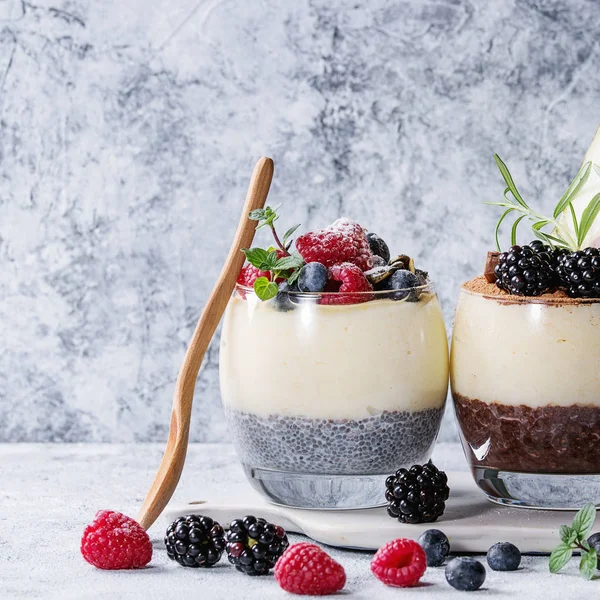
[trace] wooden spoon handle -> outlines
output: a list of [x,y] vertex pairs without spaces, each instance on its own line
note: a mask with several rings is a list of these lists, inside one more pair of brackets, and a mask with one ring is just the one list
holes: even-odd
[[147,530],[160,515],[174,493],[184,466],[187,449],[193,398],[196,381],[200,366],[207,349],[234,289],[239,272],[244,262],[244,256],[240,249],[251,246],[255,232],[256,223],[248,219],[249,211],[264,207],[273,175],[274,167],[272,159],[264,157],[257,162],[253,172],[239,224],[227,258],[214,288],[204,308],[194,332],[178,376],[173,404],[169,435],[165,452],[153,483],[144,501],[137,520]]

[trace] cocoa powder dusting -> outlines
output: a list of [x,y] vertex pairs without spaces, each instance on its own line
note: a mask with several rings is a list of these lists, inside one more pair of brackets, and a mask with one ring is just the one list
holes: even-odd
[[528,297],[512,295],[499,288],[493,283],[488,283],[483,276],[479,276],[461,285],[462,289],[496,300],[503,304],[529,304],[568,305],[591,304],[600,302],[600,298],[571,298],[561,289],[551,293],[546,293],[536,297]]

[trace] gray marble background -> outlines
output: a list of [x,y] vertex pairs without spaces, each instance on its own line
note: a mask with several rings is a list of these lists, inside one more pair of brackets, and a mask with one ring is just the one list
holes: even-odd
[[[276,174],[271,201],[285,203],[285,221],[316,228],[345,213],[384,236],[396,250],[412,254],[437,282],[449,326],[459,283],[482,270],[485,251],[491,246],[497,213],[481,201],[500,197],[503,187],[491,157],[494,150],[504,157],[527,196],[550,208],[576,170],[600,120],[599,9],[598,1],[374,0],[36,0],[0,0],[0,441],[152,441],[166,438],[174,381],[190,334],[226,254],[254,160],[264,153],[275,158]],[[226,436],[218,392],[218,351],[214,342],[198,381],[192,440],[221,442]],[[447,419],[443,438],[454,436],[453,422]]]

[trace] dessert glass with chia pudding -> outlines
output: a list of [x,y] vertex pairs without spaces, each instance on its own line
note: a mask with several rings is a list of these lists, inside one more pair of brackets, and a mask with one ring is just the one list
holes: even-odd
[[[221,338],[220,361],[221,395],[230,433],[246,474],[252,485],[274,503],[304,508],[334,509],[371,507],[385,504],[385,478],[399,468],[427,462],[435,442],[443,413],[448,384],[448,347],[441,309],[431,282],[407,256],[392,258],[374,242],[363,244],[366,234],[358,224],[344,218],[329,228],[298,237],[297,275],[282,281],[280,268],[266,270],[264,261],[245,267],[226,311]],[[273,282],[274,297],[264,298],[262,279]],[[379,261],[370,246],[384,254]],[[286,260],[281,249],[273,259]],[[249,261],[256,257],[248,250]],[[343,240],[338,248],[334,239]]]
[[[516,245],[516,227],[512,228],[512,247],[506,252],[489,254],[484,277],[478,277],[462,285],[455,317],[451,354],[451,388],[463,448],[477,483],[490,499],[499,503],[536,508],[575,509],[588,502],[600,504],[600,249],[600,232],[596,218],[600,205],[600,171],[595,168],[598,152],[593,144],[579,173],[555,209],[553,217],[544,218],[536,213],[522,200],[503,162],[496,158],[515,201],[500,204],[507,209],[518,204],[514,211],[533,219],[533,234],[541,238],[525,246]],[[543,233],[546,226],[554,227],[549,233]]]

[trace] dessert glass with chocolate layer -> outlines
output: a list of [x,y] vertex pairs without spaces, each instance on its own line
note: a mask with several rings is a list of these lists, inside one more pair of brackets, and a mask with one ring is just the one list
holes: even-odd
[[[442,312],[431,283],[407,290],[379,291],[352,293],[291,293],[261,302],[251,288],[238,286],[225,313],[220,352],[220,377],[222,398],[231,436],[249,481],[272,502],[295,507],[330,509],[371,507],[384,504],[385,478],[399,468],[427,462],[435,442],[443,413],[448,384],[448,347]],[[343,296],[343,305],[334,303]]]
[[462,285],[455,318],[451,354],[451,387],[463,447],[477,484],[494,501],[505,504],[545,508],[575,509],[588,502],[600,503],[600,299],[570,298],[562,291],[531,297],[513,296],[480,277]]

